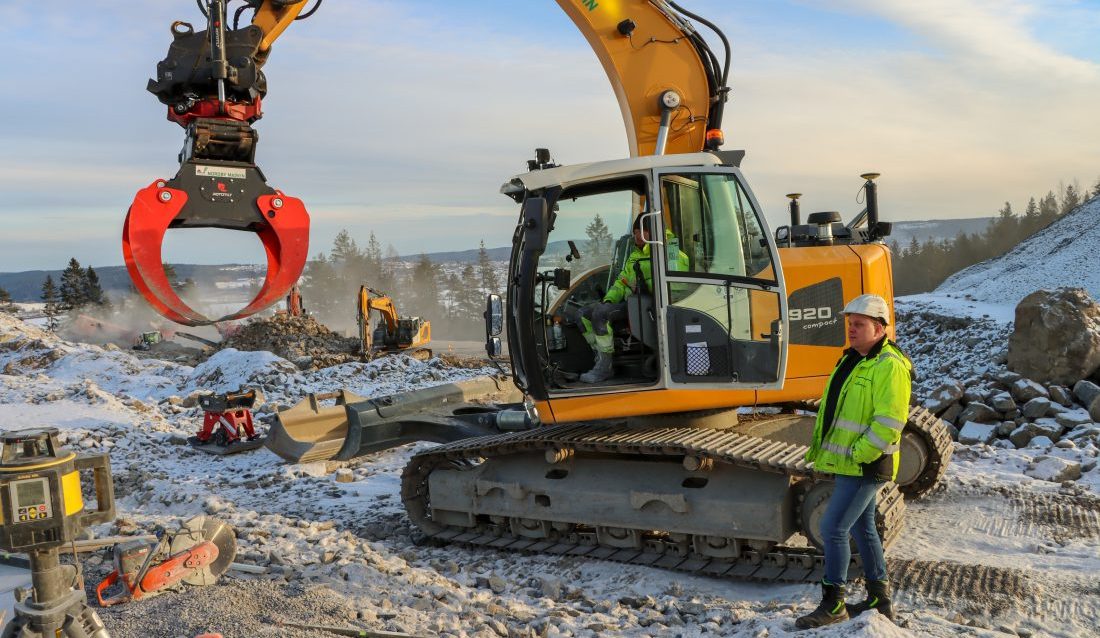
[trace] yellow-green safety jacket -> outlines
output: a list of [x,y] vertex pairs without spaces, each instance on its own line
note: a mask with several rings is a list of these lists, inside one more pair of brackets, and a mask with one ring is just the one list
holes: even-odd
[[[603,298],[604,303],[618,303],[637,291],[635,263],[639,264],[648,291],[652,292],[652,275],[651,244],[645,244],[640,248],[634,246],[626,259],[622,270]],[[669,270],[685,271],[689,270],[689,257],[683,251],[679,251],[675,264],[669,263]],[[671,232],[666,231],[666,242],[675,236]]]
[[[891,481],[896,478],[899,462],[899,442],[908,417],[912,378],[912,363],[898,347],[884,337],[854,368],[842,386],[837,402],[832,426],[823,438],[825,398],[816,422],[812,444],[805,457],[819,471],[848,476],[864,476],[864,468],[860,465],[878,461],[883,454],[892,455]],[[833,370],[825,391],[826,396],[837,370]]]

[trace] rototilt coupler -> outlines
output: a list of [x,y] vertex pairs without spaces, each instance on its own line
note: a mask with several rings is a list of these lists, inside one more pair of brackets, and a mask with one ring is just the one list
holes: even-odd
[[[78,586],[79,566],[60,564],[59,554],[65,544],[73,542],[86,526],[113,520],[115,515],[112,478],[107,454],[79,455],[59,447],[56,427],[17,431],[0,431],[0,549],[12,552],[24,552],[28,555],[32,574],[32,588],[16,591],[15,615],[0,634],[0,638],[48,637],[110,638],[96,612],[88,607],[85,591]],[[96,502],[94,511],[85,508],[81,472],[92,472]]]

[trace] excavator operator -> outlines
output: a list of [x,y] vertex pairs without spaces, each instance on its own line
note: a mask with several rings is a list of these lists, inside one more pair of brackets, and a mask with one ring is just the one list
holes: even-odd
[[[598,383],[606,380],[612,376],[612,357],[614,350],[613,334],[609,325],[613,320],[621,320],[626,314],[626,298],[632,294],[646,294],[652,292],[652,267],[650,233],[644,222],[645,215],[640,214],[635,218],[632,228],[634,246],[625,261],[621,271],[601,302],[589,304],[579,312],[583,336],[595,353],[595,363],[592,369],[580,376],[580,381],[584,383]],[[677,264],[671,267],[675,270],[688,270],[688,256],[680,250],[677,259]]]

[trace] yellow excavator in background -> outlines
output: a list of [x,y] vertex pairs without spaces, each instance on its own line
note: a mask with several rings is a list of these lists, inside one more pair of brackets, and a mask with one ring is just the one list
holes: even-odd
[[[406,353],[418,359],[430,359],[432,352],[427,347],[431,339],[430,321],[417,317],[400,317],[391,297],[364,285],[359,288],[357,307],[357,323],[362,355],[372,358],[379,353]],[[379,315],[379,320],[373,330],[370,325],[370,316],[373,311]]]
[[[854,297],[870,292],[893,299],[891,256],[883,241],[891,225],[879,220],[875,173],[862,174],[866,209],[847,223],[834,211],[815,212],[802,221],[798,194],[790,194],[791,223],[772,232],[740,168],[745,152],[723,150],[722,119],[730,58],[729,43],[716,26],[668,0],[556,0],[588,40],[610,79],[626,125],[630,158],[559,167],[544,148],[500,190],[521,206],[510,258],[506,297],[490,296],[486,311],[487,351],[499,356],[505,327],[514,384],[523,399],[507,406],[470,403],[460,387],[456,396],[407,394],[365,399],[343,394],[334,408],[322,408],[316,395],[280,415],[268,438],[268,447],[288,459],[346,458],[420,439],[446,443],[415,454],[403,472],[401,495],[411,521],[434,540],[519,550],[572,554],[712,574],[767,580],[815,581],[823,576],[819,524],[834,483],[803,460],[815,419],[810,413],[847,341],[840,309]],[[627,320],[614,324],[613,374],[601,383],[579,383],[578,374],[592,366],[592,352],[576,319],[579,308],[601,299],[622,266],[629,240],[580,242],[586,229],[603,220],[626,235],[638,219],[647,228],[651,281],[627,298]],[[898,483],[887,483],[879,494],[877,520],[885,545],[897,536],[904,514],[903,494],[916,498],[933,490],[945,473],[953,445],[945,424],[916,406],[903,432]],[[721,61],[694,25],[713,29],[725,48]]]

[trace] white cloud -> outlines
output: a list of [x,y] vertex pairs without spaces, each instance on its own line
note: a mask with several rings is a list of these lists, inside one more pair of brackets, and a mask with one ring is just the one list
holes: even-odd
[[[312,19],[297,24],[278,42],[266,69],[270,87],[257,158],[272,185],[304,200],[314,219],[313,252],[328,249],[337,230],[345,226],[357,237],[372,230],[403,253],[475,247],[479,238],[492,247],[509,242],[516,207],[497,192],[504,179],[521,170],[535,146],[549,146],[560,163],[582,162],[625,155],[626,139],[617,105],[600,64],[564,14],[512,32],[491,21],[453,23],[408,4],[351,1],[326,3]],[[706,15],[739,36],[734,40],[733,97],[724,120],[728,147],[748,150],[745,169],[774,222],[784,218],[785,192],[804,191],[807,209],[855,212],[859,172],[882,171],[882,208],[891,219],[990,216],[1008,199],[1016,206],[1073,176],[1091,185],[1100,171],[1100,123],[1093,112],[1100,99],[1097,65],[1062,52],[1030,29],[1048,8],[1025,2],[848,0],[821,6],[875,14],[919,35],[923,48],[885,49],[852,36],[843,48],[810,40],[811,55],[774,46],[768,29],[742,28],[737,6],[718,2]],[[59,22],[68,38],[72,23],[85,25],[81,42],[112,42],[73,58],[49,30],[37,26],[37,56],[11,70],[11,81],[1,88],[0,116],[0,187],[6,199],[0,222],[43,210],[72,212],[81,201],[91,204],[80,210],[113,244],[132,194],[156,177],[172,175],[183,131],[164,120],[163,107],[142,88],[167,48],[169,20],[196,16],[193,4],[130,3],[125,11],[105,1],[75,4]],[[65,259],[86,237],[57,235],[57,254]],[[25,17],[25,2],[0,14],[11,18],[6,34]],[[22,263],[0,250],[0,270],[20,269]],[[73,77],[58,82],[58,64],[70,61]],[[50,122],[26,135],[16,122]],[[801,25],[801,37],[814,38],[814,29]],[[133,37],[107,40],[114,29]],[[28,259],[51,252],[39,245]]]
[[829,3],[880,15],[885,18],[917,33],[950,53],[953,63],[973,64],[984,70],[993,70],[1005,74],[1051,74],[1057,78],[1095,83],[1100,77],[1100,65],[1058,51],[1047,43],[1039,41],[1029,28],[1029,23],[1045,10],[1041,4],[1019,0],[923,0],[917,3],[910,0],[843,0]]

